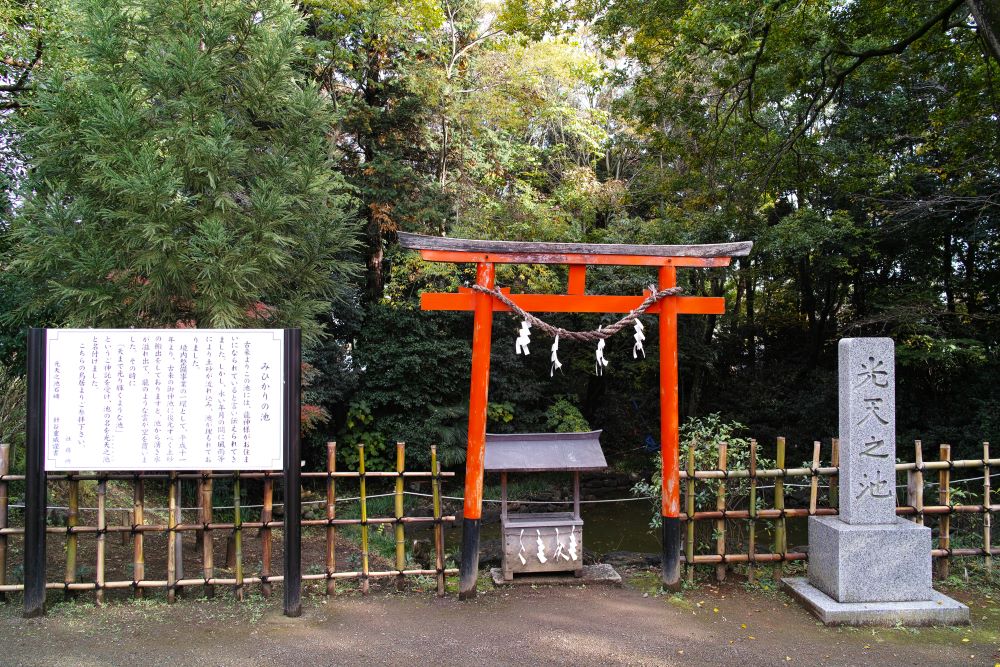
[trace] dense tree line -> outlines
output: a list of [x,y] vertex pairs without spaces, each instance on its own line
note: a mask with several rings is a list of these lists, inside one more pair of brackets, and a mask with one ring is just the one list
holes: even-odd
[[[24,325],[104,325],[301,326],[312,335],[308,358],[313,440],[368,443],[373,455],[394,440],[440,444],[448,464],[463,458],[471,326],[468,315],[418,311],[421,289],[450,290],[471,280],[470,267],[424,264],[395,245],[396,231],[496,239],[645,243],[756,242],[753,254],[726,269],[680,271],[687,293],[726,296],[726,315],[681,318],[682,416],[719,413],[763,439],[784,433],[796,444],[836,435],[836,339],[854,335],[887,335],[897,340],[899,440],[949,441],[969,451],[1000,427],[998,335],[998,63],[989,2],[961,2],[618,0],[610,3],[446,0],[256,0],[0,1],[0,208],[4,363],[17,370]],[[496,430],[606,429],[612,461],[645,466],[658,433],[656,355],[633,361],[628,339],[608,341],[609,373],[596,378],[589,346],[563,344],[564,373],[549,378],[547,355],[513,356],[514,319],[496,317],[489,428]],[[560,291],[567,277],[560,267],[499,267],[497,281],[518,291]],[[593,292],[638,293],[651,277],[645,270],[595,269],[587,279]],[[568,315],[550,318],[568,328],[594,328],[600,318]],[[655,342],[655,318],[647,318],[647,336]]]

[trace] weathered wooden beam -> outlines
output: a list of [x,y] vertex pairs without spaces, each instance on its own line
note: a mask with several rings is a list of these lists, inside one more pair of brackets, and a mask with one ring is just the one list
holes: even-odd
[[[459,253],[489,253],[489,258],[453,260],[438,258],[431,261],[473,261],[543,263],[601,263],[587,260],[599,257],[614,258],[619,261],[607,263],[635,264],[639,258],[673,259],[682,258],[715,259],[747,256],[752,248],[752,242],[692,245],[639,245],[501,241],[462,239],[421,235],[401,232],[397,236],[401,247],[414,250]],[[495,255],[518,256],[517,260],[509,260]],[[425,259],[430,258],[422,253]]]

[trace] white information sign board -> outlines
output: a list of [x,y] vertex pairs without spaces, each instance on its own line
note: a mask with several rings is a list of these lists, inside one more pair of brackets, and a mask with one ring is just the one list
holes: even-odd
[[274,470],[283,468],[284,330],[158,329],[50,329],[46,331],[45,440],[45,467],[46,471],[167,470]]

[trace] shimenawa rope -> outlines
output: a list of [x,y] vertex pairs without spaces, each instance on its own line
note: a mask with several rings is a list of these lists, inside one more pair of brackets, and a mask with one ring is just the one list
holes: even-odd
[[652,284],[649,288],[651,294],[635,309],[631,311],[624,317],[611,325],[592,331],[570,331],[547,323],[521,308],[498,288],[490,289],[480,285],[473,285],[472,290],[495,297],[510,308],[516,314],[550,336],[566,338],[573,340],[585,342],[593,342],[606,339],[615,334],[625,327],[630,325],[651,306],[664,298],[682,293],[684,288],[674,287],[658,291]]

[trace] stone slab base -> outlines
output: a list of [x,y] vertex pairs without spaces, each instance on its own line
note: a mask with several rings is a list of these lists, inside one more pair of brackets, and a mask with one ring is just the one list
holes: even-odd
[[870,626],[892,627],[899,623],[906,626],[965,625],[969,623],[969,610],[967,606],[936,591],[931,590],[931,598],[925,601],[840,603],[809,583],[806,578],[784,578],[782,582],[784,589],[827,625]]
[[809,551],[808,576],[810,583],[840,603],[871,602],[898,602],[928,600],[932,594],[931,571],[931,529],[900,518],[886,525],[848,524],[836,516],[814,517],[808,519],[808,535]]
[[577,577],[571,572],[556,574],[531,574],[515,575],[511,581],[504,581],[502,572],[500,568],[491,568],[490,573],[494,584],[498,586],[504,585],[511,586],[536,585],[586,585],[601,584],[621,587],[622,583],[621,577],[613,567],[607,564],[583,565],[583,573],[582,577]]

